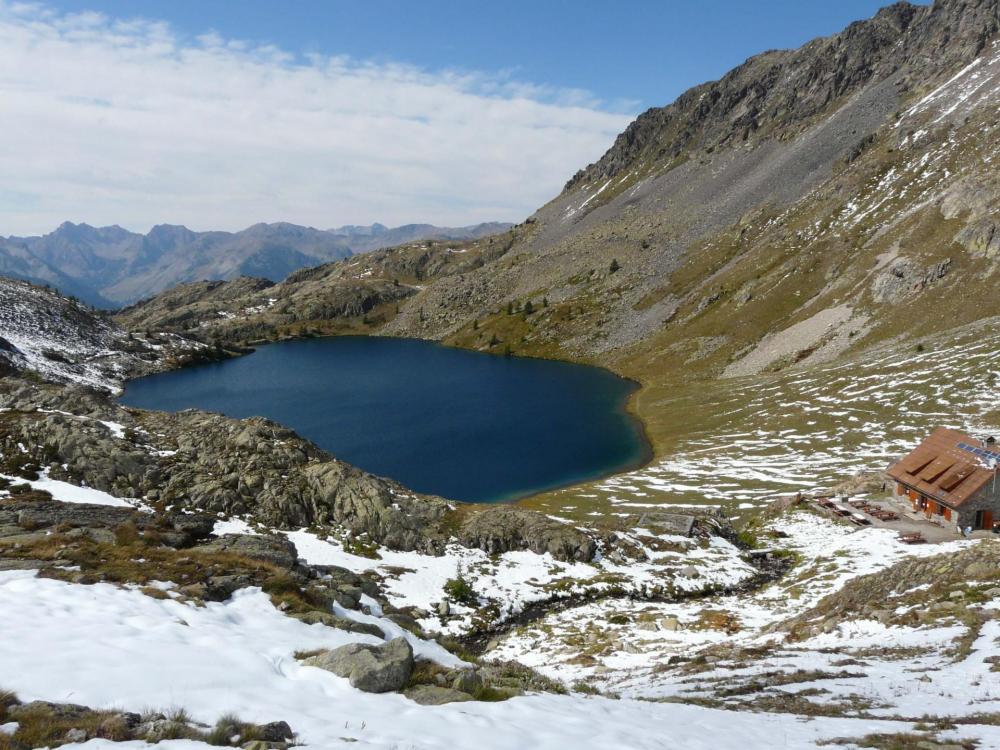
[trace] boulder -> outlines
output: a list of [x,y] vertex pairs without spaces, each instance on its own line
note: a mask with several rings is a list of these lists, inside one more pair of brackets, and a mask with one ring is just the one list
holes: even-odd
[[447,703],[469,701],[473,700],[472,696],[465,692],[449,688],[430,685],[419,685],[408,689],[403,693],[407,698],[421,705],[442,705]]
[[296,564],[298,557],[295,545],[286,537],[282,535],[267,535],[227,534],[219,538],[198,546],[199,550],[209,552],[225,552],[239,555],[271,564],[281,568],[292,569]]
[[256,585],[257,581],[247,575],[236,574],[234,575],[221,575],[208,577],[204,585],[204,592],[200,598],[210,601],[225,601],[236,591],[252,585]]
[[87,539],[98,544],[114,544],[116,540],[115,534],[112,530],[104,528],[80,527],[71,529],[65,536],[70,539]]
[[291,740],[294,736],[290,726],[284,721],[275,721],[257,727],[257,732],[259,739],[268,742],[282,742],[287,740]]
[[354,643],[305,659],[304,664],[321,668],[348,679],[353,687],[366,692],[381,693],[400,690],[405,686],[413,670],[413,651],[406,639],[400,637],[378,645]]
[[361,597],[364,593],[358,586],[346,585],[342,585],[332,590],[334,600],[344,608],[353,610],[359,607]]
[[67,731],[63,739],[66,743],[85,743],[88,739],[88,735],[85,730],[78,728],[72,728]]
[[210,537],[215,525],[216,519],[210,515],[197,513],[179,513],[170,517],[170,521],[175,532],[186,535],[192,542]]
[[680,622],[676,616],[665,616],[659,619],[660,628],[667,631],[678,631],[680,628]]
[[455,677],[452,683],[452,688],[461,692],[471,694],[475,694],[483,685],[483,680],[477,671],[472,669],[466,669],[460,671]]

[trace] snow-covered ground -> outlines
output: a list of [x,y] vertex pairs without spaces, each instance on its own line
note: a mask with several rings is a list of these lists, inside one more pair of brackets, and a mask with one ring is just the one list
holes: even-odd
[[[658,748],[716,749],[813,748],[817,740],[907,729],[908,723],[824,718],[802,723],[781,715],[737,713],[679,705],[579,696],[532,695],[499,703],[467,703],[422,708],[399,695],[371,695],[352,689],[347,680],[294,661],[295,650],[336,646],[349,641],[370,641],[371,637],[298,622],[276,611],[266,596],[252,588],[239,592],[228,602],[197,607],[104,584],[82,586],[33,577],[23,572],[0,573],[0,611],[4,612],[4,638],[0,640],[0,658],[5,687],[16,690],[23,699],[48,699],[137,710],[147,707],[185,706],[196,719],[209,722],[228,711],[251,721],[287,720],[305,747],[326,749],[342,747],[403,748],[559,749]],[[1000,728],[963,728],[961,736],[978,736],[989,742],[1000,742]],[[193,742],[173,741],[160,744],[164,748],[197,747]],[[86,748],[121,746],[94,739]],[[145,747],[140,741],[125,747]]]
[[[756,593],[676,603],[600,601],[565,610],[512,632],[491,655],[520,661],[566,683],[581,681],[631,697],[678,700],[719,697],[715,690],[732,689],[764,675],[823,674],[763,690],[737,691],[730,705],[748,707],[761,696],[817,690],[809,701],[820,706],[857,704],[871,715],[912,717],[931,716],[959,717],[1000,712],[1000,673],[991,671],[986,657],[996,656],[1000,624],[988,619],[968,654],[956,660],[951,651],[968,629],[961,622],[948,620],[914,627],[890,626],[871,620],[849,620],[802,642],[785,642],[784,631],[769,628],[807,611],[856,577],[880,571],[908,557],[952,554],[968,545],[992,543],[966,540],[936,545],[908,546],[898,542],[893,531],[871,528],[858,529],[808,513],[792,513],[772,522],[768,528],[781,534],[780,546],[797,554],[801,560],[788,577]],[[675,660],[703,652],[712,655],[719,646],[735,657],[714,657],[715,663],[693,675]],[[996,592],[986,609],[1000,609],[1000,592]],[[741,650],[755,650],[759,655],[748,658]]]
[[[54,499],[62,502],[75,503],[105,505],[117,507],[135,507],[133,504],[102,491],[86,487],[82,487],[50,478],[47,469],[40,473],[38,480],[27,480],[15,476],[0,474],[0,478],[6,479],[13,484],[28,484],[34,489],[50,492]],[[5,491],[0,491],[0,497],[7,495]]]
[[[450,614],[443,618],[436,614],[437,605],[445,598],[444,587],[447,581],[461,575],[484,601],[496,603],[495,621],[503,621],[522,611],[526,605],[552,599],[578,596],[586,592],[605,592],[611,589],[624,590],[638,596],[668,586],[677,591],[701,591],[707,586],[734,587],[758,572],[743,559],[738,549],[720,537],[701,540],[637,530],[632,538],[650,559],[645,562],[616,563],[602,557],[592,563],[566,562],[527,551],[513,551],[492,557],[480,550],[451,545],[442,556],[379,549],[377,559],[350,554],[337,539],[321,539],[306,530],[286,534],[295,544],[301,557],[310,564],[342,566],[356,572],[373,571],[382,577],[384,590],[394,605],[418,607],[428,613],[418,622],[427,630],[458,634],[468,630],[475,612],[471,607],[450,603]],[[670,547],[657,551],[659,543]]]

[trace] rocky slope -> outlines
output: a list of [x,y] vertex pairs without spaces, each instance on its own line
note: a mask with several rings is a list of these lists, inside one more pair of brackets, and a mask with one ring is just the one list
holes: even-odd
[[226,355],[201,343],[170,333],[131,334],[122,329],[104,315],[85,305],[62,296],[50,289],[11,279],[0,277],[0,374],[25,373],[60,382],[79,383],[107,391],[117,391],[124,379]]
[[118,226],[98,227],[67,222],[44,236],[0,238],[0,274],[54,286],[66,294],[73,294],[94,305],[108,308],[128,303],[185,282],[231,278],[243,275],[260,276],[277,282],[301,268],[400,243],[428,239],[469,239],[504,231],[508,224],[488,223],[458,228],[418,224],[389,228],[379,224],[322,230],[285,223],[257,224],[239,232],[195,232],[179,225],[158,225],[145,235],[127,231]]

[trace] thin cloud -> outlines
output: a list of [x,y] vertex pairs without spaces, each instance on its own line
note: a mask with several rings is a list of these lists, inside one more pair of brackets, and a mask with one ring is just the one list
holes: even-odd
[[159,222],[185,223],[196,229],[236,229],[258,221],[287,221],[323,227],[346,223],[430,221],[441,225],[519,219],[553,196],[576,170],[600,156],[631,116],[608,110],[586,93],[516,81],[507,74],[424,70],[409,66],[353,60],[342,56],[298,56],[272,46],[257,46],[211,33],[184,40],[166,23],[144,20],[115,20],[96,13],[61,14],[43,6],[0,2],[0,99],[4,124],[0,175],[0,234],[42,233],[65,219],[144,230]]

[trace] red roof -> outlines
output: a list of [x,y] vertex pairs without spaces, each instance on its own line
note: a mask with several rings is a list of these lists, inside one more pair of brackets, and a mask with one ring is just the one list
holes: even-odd
[[978,446],[979,441],[959,431],[945,428],[938,428],[910,453],[890,468],[888,473],[893,479],[951,507],[958,507],[994,478],[995,472],[982,465],[976,455],[960,447],[959,443]]

